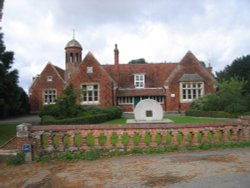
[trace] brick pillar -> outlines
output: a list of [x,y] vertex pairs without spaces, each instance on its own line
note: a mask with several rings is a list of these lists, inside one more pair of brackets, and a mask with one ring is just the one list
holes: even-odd
[[29,138],[29,127],[32,125],[28,123],[23,123],[19,125],[17,125],[16,130],[17,145],[17,149],[21,151],[23,149],[23,145],[26,144],[31,144],[31,142]]

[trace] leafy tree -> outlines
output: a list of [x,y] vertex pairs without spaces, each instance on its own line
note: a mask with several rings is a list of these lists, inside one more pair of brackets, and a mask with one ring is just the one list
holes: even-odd
[[220,83],[219,84],[217,95],[208,95],[204,97],[198,99],[193,102],[191,106],[191,109],[206,111],[224,111],[232,113],[240,113],[245,112],[250,109],[248,98],[246,94],[244,89],[247,82],[246,81],[235,78],[231,78],[230,80],[227,80]]
[[217,72],[216,71],[216,76],[218,81],[221,82],[225,80],[229,80],[233,77],[237,77],[243,80],[247,81],[247,82],[244,87],[246,93],[250,94],[250,55],[246,55],[248,56],[243,56],[234,60],[231,65],[228,65],[223,71]]
[[147,64],[147,63],[144,58],[140,58],[138,59],[132,60],[127,63],[129,64]]
[[60,115],[63,117],[73,117],[77,115],[79,113],[80,109],[79,105],[76,104],[77,93],[76,92],[72,85],[68,85],[70,86],[66,87],[64,91],[63,90],[63,95],[58,99],[57,104],[56,104],[61,111],[60,110]]
[[[3,33],[0,33],[0,118],[17,115],[23,114],[28,112],[29,110],[28,98],[26,94],[23,89],[18,86],[18,72],[16,69],[12,69],[12,66],[14,62],[14,53],[10,51],[6,51],[3,40]],[[3,1],[0,1],[0,20],[1,18],[3,5]]]

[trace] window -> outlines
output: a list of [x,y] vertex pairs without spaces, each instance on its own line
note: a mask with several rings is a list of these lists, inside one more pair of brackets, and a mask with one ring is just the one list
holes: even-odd
[[133,97],[118,97],[118,104],[133,104]]
[[181,101],[184,102],[190,102],[204,95],[204,84],[201,82],[182,82],[181,84],[180,82],[181,97]]
[[145,75],[143,74],[135,74],[134,77],[134,82],[135,88],[144,88],[145,86]]
[[53,78],[52,76],[47,76],[47,81],[50,82],[54,79]]
[[44,90],[44,104],[55,104],[56,102],[56,90],[54,89],[46,89],[48,90]]
[[98,104],[99,102],[99,85],[97,84],[84,84],[80,87],[82,88],[81,103],[82,104]]
[[93,67],[87,67],[87,73],[93,73]]

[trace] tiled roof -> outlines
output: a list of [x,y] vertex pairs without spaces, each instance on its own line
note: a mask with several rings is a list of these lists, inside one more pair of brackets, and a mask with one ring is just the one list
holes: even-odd
[[184,81],[188,82],[189,81],[204,81],[204,80],[199,74],[195,73],[193,74],[183,74],[183,75],[179,80],[179,82],[184,82]]
[[152,63],[148,64],[130,64],[110,65],[103,65],[103,66],[114,80],[115,80],[118,85],[119,88],[134,88],[134,75],[136,74],[140,74],[140,73],[145,75],[145,86],[146,88],[150,88],[163,87],[164,82],[177,65],[176,63]]
[[64,81],[64,79],[65,71],[62,69],[54,65],[53,65],[56,70],[59,74]]

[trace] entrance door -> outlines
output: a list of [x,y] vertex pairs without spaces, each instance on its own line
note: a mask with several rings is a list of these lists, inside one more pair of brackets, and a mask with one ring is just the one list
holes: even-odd
[[140,97],[136,96],[135,98],[134,96],[134,108],[140,101]]

